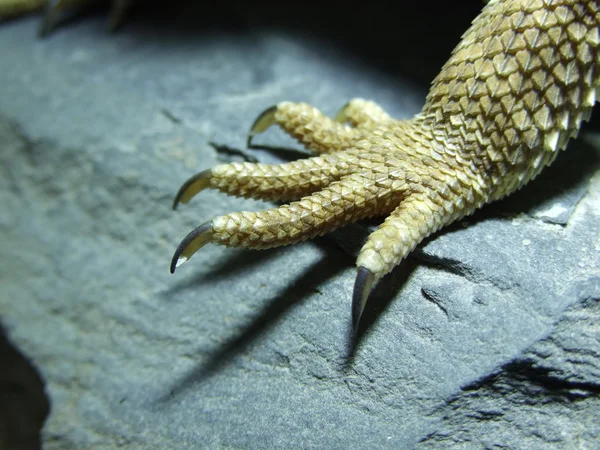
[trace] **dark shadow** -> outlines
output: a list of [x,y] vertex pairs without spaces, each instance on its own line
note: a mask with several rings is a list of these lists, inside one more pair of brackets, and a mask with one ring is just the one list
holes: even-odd
[[[351,55],[360,65],[367,65],[392,77],[402,76],[427,87],[447,59],[462,34],[482,8],[482,0],[466,0],[462,2],[431,0],[426,2],[406,1],[396,5],[382,0],[353,4],[331,0],[307,0],[301,3],[291,4],[286,2],[233,0],[226,2],[191,2],[180,0],[161,2],[145,0],[131,8],[124,23],[115,33],[140,34],[146,42],[166,47],[191,48],[190,42],[210,41],[216,34],[243,37],[249,44],[265,31],[294,35],[305,41],[321,42],[324,51]],[[77,14],[66,13],[59,26],[50,34],[50,38],[82,17],[98,16],[106,22],[107,35],[109,35],[108,7],[78,10]],[[269,74],[253,67],[258,80]]]
[[337,245],[350,255],[357,258],[360,250],[367,240],[369,235],[385,220],[385,217],[375,217],[377,218],[367,219],[354,223],[346,225],[333,231],[326,236],[336,242]]
[[211,282],[217,282],[239,274],[244,272],[249,268],[255,270],[285,250],[285,246],[271,249],[259,250],[237,249],[231,248],[224,257],[219,259],[218,263],[210,268],[199,273],[193,277],[173,284],[167,291],[168,294],[174,294],[191,289],[197,290],[199,284]]
[[42,448],[41,437],[41,431],[50,411],[50,401],[45,391],[45,382],[37,369],[32,363],[9,339],[0,320],[0,449],[35,450]]
[[[285,313],[302,302],[311,294],[317,291],[318,286],[348,267],[348,265],[336,258],[326,255],[317,263],[310,267],[294,282],[282,292],[267,303],[252,322],[243,329],[238,335],[233,337],[218,348],[206,358],[206,361],[176,382],[168,394],[158,399],[159,402],[169,402],[175,397],[179,396],[195,385],[210,378],[219,371],[257,339],[265,333],[284,317]],[[330,244],[319,241],[319,245],[324,245],[331,252],[335,251]]]
[[282,160],[282,162],[287,162],[292,161],[303,158],[307,158],[313,156],[317,156],[305,150],[276,146],[256,144],[253,143],[249,148],[254,150],[265,151],[273,155]]
[[260,163],[262,159],[255,157],[262,152],[267,152],[277,158],[282,163],[293,161],[303,158],[307,158],[315,155],[305,150],[276,146],[253,144],[246,149],[240,149],[224,144],[220,144],[213,142],[208,143],[218,154],[223,156],[222,160],[231,161],[237,158],[242,158],[245,162],[256,163]]
[[243,150],[226,145],[217,143],[210,141],[209,144],[218,154],[223,156],[222,160],[223,159],[229,162],[237,158],[241,158],[246,162],[254,163],[258,163],[260,161],[247,150]]

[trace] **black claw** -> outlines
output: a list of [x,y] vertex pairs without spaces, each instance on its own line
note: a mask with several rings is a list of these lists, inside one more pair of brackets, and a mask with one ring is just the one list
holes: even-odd
[[173,201],[172,209],[175,210],[180,202],[180,200],[185,190],[185,184],[181,186],[178,192]]
[[212,230],[213,224],[211,220],[199,226],[187,235],[181,242],[177,248],[173,256],[170,267],[170,272],[173,274],[178,266],[182,264],[186,261],[200,248],[210,240],[212,233],[206,233]]
[[[212,170],[208,169],[197,174],[187,180],[180,188],[177,194],[174,199],[172,208],[175,210],[180,202],[186,203],[195,195],[201,190],[208,186],[211,171]],[[190,190],[196,183],[197,185],[195,188]]]
[[172,258],[172,260],[170,266],[170,272],[172,275],[175,271],[177,266],[177,263],[182,252],[184,247],[184,243],[185,239],[183,240],[177,248]]
[[257,128],[261,128],[260,126],[260,122],[267,116],[273,113],[277,110],[277,105],[272,105],[274,106],[269,107],[259,114],[260,115],[256,118],[251,127],[251,131],[255,130]]
[[272,114],[277,110],[277,106],[275,105],[268,108],[261,113],[256,119],[253,123],[248,134],[247,143],[248,149],[251,145],[252,139],[256,134],[261,133],[267,129],[272,123],[267,122],[266,126],[263,122],[266,117]]
[[355,281],[352,304],[352,318],[354,335],[357,333],[361,316],[369,296],[374,279],[374,274],[369,270],[363,267],[359,267]]

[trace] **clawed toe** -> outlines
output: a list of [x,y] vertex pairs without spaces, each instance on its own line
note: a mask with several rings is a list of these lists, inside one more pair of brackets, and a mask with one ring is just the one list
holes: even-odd
[[187,203],[196,195],[201,191],[207,188],[210,183],[211,171],[210,169],[201,172],[188,179],[181,187],[175,197],[173,204],[173,209],[176,209],[179,203]]
[[[306,103],[282,102],[263,111],[254,122],[248,135],[247,145],[251,146],[253,137],[263,132],[273,125],[278,125],[281,129],[315,154],[334,153],[351,147],[353,143],[363,136],[361,131],[353,129],[342,123],[326,116],[316,108]],[[356,108],[348,112],[352,115]]]
[[248,134],[247,139],[247,147],[251,147],[252,138],[256,135],[261,133],[267,130],[268,128],[276,123],[275,116],[277,109],[277,104],[268,108],[261,113],[256,119],[252,125]]
[[334,117],[334,120],[339,123],[348,123],[354,127],[365,129],[373,129],[385,122],[393,120],[391,116],[381,107],[372,101],[367,100],[360,98],[355,98],[344,105],[337,113]]

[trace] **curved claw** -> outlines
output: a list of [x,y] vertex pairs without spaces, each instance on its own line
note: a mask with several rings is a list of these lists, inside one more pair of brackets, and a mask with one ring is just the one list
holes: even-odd
[[212,240],[213,232],[213,224],[211,220],[201,225],[188,234],[182,241],[177,248],[173,256],[170,267],[170,272],[174,273],[175,269],[190,259],[193,254],[206,244]]
[[175,197],[173,204],[173,209],[175,209],[179,203],[187,203],[198,193],[209,186],[212,171],[208,169],[197,174],[188,179],[181,187]]
[[368,269],[364,267],[359,267],[355,281],[352,303],[352,314],[353,330],[355,334],[358,330],[360,319],[370,293],[375,278],[373,273]]
[[267,130],[268,128],[276,123],[275,118],[275,113],[277,109],[277,105],[275,105],[268,108],[261,113],[256,119],[252,125],[248,134],[247,141],[247,147],[250,147],[252,139],[255,135],[259,134]]
[[341,123],[345,123],[349,121],[349,116],[348,118],[347,112],[350,102],[347,102],[336,114],[334,117],[334,121]]

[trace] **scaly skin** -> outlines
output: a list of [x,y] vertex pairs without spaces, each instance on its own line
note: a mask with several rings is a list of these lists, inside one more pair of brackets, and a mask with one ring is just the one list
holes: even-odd
[[294,202],[262,212],[238,212],[216,218],[191,232],[175,251],[171,272],[208,241],[228,246],[258,249],[291,244],[323,234],[351,222],[372,216],[387,215],[383,224],[369,236],[357,259],[358,272],[353,301],[353,320],[356,327],[373,283],[389,272],[427,236],[487,204],[512,193],[538,175],[578,131],[583,120],[588,120],[598,87],[600,0],[492,0],[474,21],[433,83],[422,111],[410,120],[396,121],[373,103],[356,98],[343,108],[335,121],[308,105],[284,102],[266,111],[255,121],[250,137],[276,123],[319,156],[280,165],[238,163],[219,165],[186,181],[174,201],[186,203],[202,189],[210,187],[232,195]]

